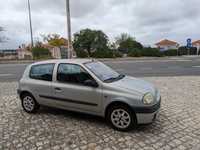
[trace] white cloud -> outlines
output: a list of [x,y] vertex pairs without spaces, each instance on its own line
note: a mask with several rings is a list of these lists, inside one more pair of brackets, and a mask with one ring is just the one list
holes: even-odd
[[[123,32],[127,32],[136,37],[136,39],[145,44],[153,44],[163,38],[169,38],[177,41],[181,43],[185,42],[185,39],[189,37],[196,39],[200,38],[199,33],[200,14],[199,11],[200,0],[168,0],[166,1],[160,0],[101,0],[97,1],[93,0],[71,0],[72,27],[72,31],[76,32],[84,28],[102,29],[111,39]],[[27,0],[9,0],[5,1],[1,0],[0,11],[0,25],[6,28],[5,34],[11,39],[6,43],[0,46],[1,47],[10,47],[14,48],[23,43],[26,43],[30,41],[27,4]],[[65,5],[65,0],[30,0],[31,2],[34,36],[35,38],[40,36],[40,34],[55,33],[61,34],[63,36],[67,36],[66,27]]]

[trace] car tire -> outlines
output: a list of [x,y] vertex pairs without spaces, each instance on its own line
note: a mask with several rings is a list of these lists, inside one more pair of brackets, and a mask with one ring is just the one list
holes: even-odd
[[38,111],[36,110],[38,110],[40,106],[36,101],[34,97],[30,94],[28,93],[26,93],[21,96],[21,100],[22,106],[25,112],[30,113],[34,113]]
[[122,106],[113,105],[115,106],[111,106],[108,111],[107,116],[107,121],[110,123],[113,128],[119,131],[128,131],[133,129],[136,125],[137,124],[136,121],[135,113],[127,106],[125,105],[120,105]]

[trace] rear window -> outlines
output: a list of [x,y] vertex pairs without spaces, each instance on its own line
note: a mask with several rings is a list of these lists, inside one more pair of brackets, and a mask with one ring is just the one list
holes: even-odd
[[52,81],[53,73],[54,65],[56,64],[42,64],[40,65],[35,65],[31,67],[30,74],[30,78],[38,80],[51,81]]

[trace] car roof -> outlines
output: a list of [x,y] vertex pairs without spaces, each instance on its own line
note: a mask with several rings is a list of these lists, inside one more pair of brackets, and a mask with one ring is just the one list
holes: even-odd
[[88,63],[96,60],[92,59],[52,59],[54,60],[49,60],[37,62],[32,64],[33,65],[47,64],[52,63],[65,63],[80,64]]

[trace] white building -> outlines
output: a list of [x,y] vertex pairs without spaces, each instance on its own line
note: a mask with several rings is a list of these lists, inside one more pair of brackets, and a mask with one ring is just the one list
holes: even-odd
[[28,50],[28,49],[24,44],[18,49],[17,50],[18,59],[32,59],[32,52]]
[[[42,46],[43,48],[47,48],[50,52],[53,59],[62,59],[60,58],[64,59],[62,58],[68,58],[68,46],[58,46],[60,47],[50,45],[48,44],[43,44]],[[72,56],[74,59],[76,56],[76,54],[74,50]]]
[[155,44],[156,45],[159,50],[160,48],[160,51],[165,51],[171,49],[178,49],[179,48],[179,44],[177,42],[165,39],[166,40],[161,40],[161,41]]
[[61,55],[60,48],[58,47],[47,44],[43,44],[42,47],[48,49],[51,54],[52,58],[55,59],[60,59],[61,57]]
[[200,50],[200,40],[196,40],[198,41],[194,41],[192,44],[192,46],[197,48],[197,54],[199,54]]

